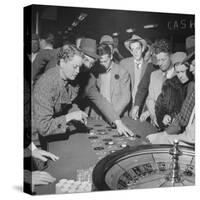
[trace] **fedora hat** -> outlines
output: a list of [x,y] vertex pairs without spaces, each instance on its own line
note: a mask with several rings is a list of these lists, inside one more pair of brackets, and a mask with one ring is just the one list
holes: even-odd
[[100,40],[99,44],[103,44],[114,45],[114,41],[112,37],[109,35],[103,35]]
[[131,52],[130,46],[130,42],[131,43],[135,41],[140,41],[141,42],[143,47],[143,51],[144,51],[147,45],[147,43],[144,39],[137,35],[133,34],[131,38],[125,41],[124,44],[127,50]]
[[194,58],[195,60],[195,52],[194,51],[189,54],[187,56],[183,61],[182,63],[188,62],[189,64]]
[[190,54],[194,52],[195,48],[195,37],[196,36],[192,35],[188,37],[187,37],[185,41],[185,47],[188,54]]
[[97,47],[96,42],[96,40],[88,38],[83,38],[80,43],[79,49],[85,54],[88,56],[93,58],[97,59],[101,58],[96,54]]

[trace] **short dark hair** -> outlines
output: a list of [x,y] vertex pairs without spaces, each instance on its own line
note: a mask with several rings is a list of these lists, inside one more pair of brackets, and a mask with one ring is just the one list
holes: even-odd
[[108,54],[110,57],[112,54],[112,53],[111,49],[108,44],[102,43],[104,44],[100,44],[97,49],[97,54],[100,56]]
[[168,40],[164,39],[158,39],[160,40],[156,40],[152,46],[153,52],[153,53],[158,54],[162,52],[167,53],[171,53],[171,46]]
[[55,38],[53,34],[51,33],[44,33],[46,34],[42,34],[40,37],[40,39],[43,39],[48,43],[53,45],[54,43]]
[[142,48],[143,46],[143,45],[140,39],[132,39],[134,40],[130,40],[129,45],[129,49],[131,49],[130,45],[133,43],[139,43]]

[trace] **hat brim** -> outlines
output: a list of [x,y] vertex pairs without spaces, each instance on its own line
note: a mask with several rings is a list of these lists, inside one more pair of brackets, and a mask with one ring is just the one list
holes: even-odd
[[130,42],[132,42],[138,40],[142,43],[143,47],[143,51],[144,51],[147,45],[146,41],[143,39],[128,39],[130,40],[126,40],[124,43],[125,46],[127,50],[131,52],[131,49],[129,47]]
[[81,51],[88,56],[93,58],[98,59],[101,57],[95,53],[86,51],[84,50]]
[[104,41],[99,44],[101,44],[114,45],[114,42],[108,41]]
[[194,54],[195,56],[195,52],[194,51],[192,52],[184,59],[182,63],[187,62],[189,62],[187,61],[191,59]]

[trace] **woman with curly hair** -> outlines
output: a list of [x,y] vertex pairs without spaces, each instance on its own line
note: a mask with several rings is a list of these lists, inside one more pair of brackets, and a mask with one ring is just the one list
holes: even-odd
[[49,70],[41,76],[39,80],[36,82],[33,93],[33,114],[34,124],[37,132],[41,135],[45,136],[53,134],[61,133],[65,133],[68,126],[67,124],[72,120],[80,121],[84,123],[86,122],[87,114],[79,109],[73,102],[76,97],[77,97],[79,89],[78,85],[73,85],[74,81],[76,77],[79,73],[80,68],[83,63],[83,53],[74,46],[67,44],[60,49],[58,53],[57,65]]

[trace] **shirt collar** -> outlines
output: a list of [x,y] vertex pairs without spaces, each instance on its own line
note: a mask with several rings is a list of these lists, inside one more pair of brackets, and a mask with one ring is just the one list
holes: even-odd
[[112,68],[113,64],[113,62],[111,62],[110,66],[106,71],[106,73],[110,72]]
[[169,79],[173,77],[174,73],[174,67],[171,67],[170,69],[165,72],[163,72],[163,76],[167,78],[165,79]]
[[134,60],[134,62],[137,67],[137,68],[141,68],[141,67],[143,63],[143,59],[142,59],[139,61]]
[[50,50],[54,49],[50,46],[47,46],[43,49],[52,49]]

